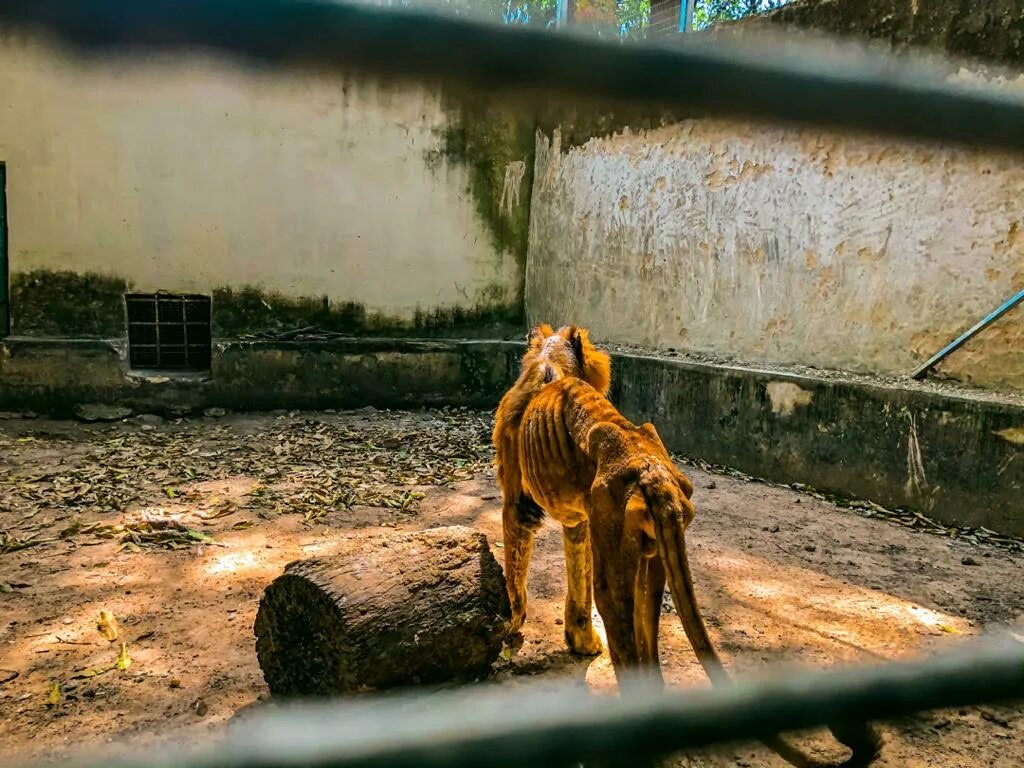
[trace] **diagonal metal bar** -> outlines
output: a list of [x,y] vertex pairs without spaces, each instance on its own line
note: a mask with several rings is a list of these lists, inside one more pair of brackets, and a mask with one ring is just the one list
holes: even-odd
[[912,374],[912,378],[919,380],[924,379],[931,370],[965,343],[1018,305],[1024,302],[1024,290],[1021,290],[979,321],[973,326],[936,353],[924,363]]
[[623,759],[627,765],[710,744],[754,739],[772,733],[804,729],[830,723],[887,719],[932,709],[1024,698],[1024,645],[1009,637],[982,641],[928,660],[828,671],[793,673],[759,684],[665,694],[637,683],[636,695],[620,698],[590,696],[581,686],[541,689],[471,688],[425,695],[421,693],[341,704],[299,705],[243,720],[214,745],[202,750],[164,754],[150,750],[126,761],[97,761],[94,768],[278,768],[283,765],[310,768],[520,768],[524,766],[569,765],[579,761]]
[[1024,151],[1024,98],[1013,93],[944,82],[945,73],[879,54],[843,61],[817,47],[757,46],[755,50],[742,40],[713,40],[703,35],[685,35],[672,42],[625,44],[570,31],[556,32],[493,24],[410,9],[386,9],[319,0],[0,0],[0,26],[49,32],[69,43],[90,48],[109,46],[139,50],[200,47],[264,62],[369,70],[391,76],[441,79],[491,91],[560,92],[607,99],[653,102],[692,109],[707,114],[750,117],[868,131],[982,147]]

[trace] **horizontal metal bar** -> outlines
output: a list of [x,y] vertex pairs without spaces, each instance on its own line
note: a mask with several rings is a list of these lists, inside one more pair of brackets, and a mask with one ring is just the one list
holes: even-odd
[[912,378],[919,380],[925,378],[928,372],[965,343],[1018,305],[1024,302],[1024,288],[1022,290],[991,312],[977,323],[943,348],[930,358],[912,374]]
[[771,681],[709,690],[665,693],[635,685],[635,694],[619,698],[590,696],[582,686],[506,688],[476,687],[436,693],[351,700],[345,703],[296,705],[245,717],[212,745],[174,753],[149,750],[126,760],[96,762],[96,768],[129,765],[139,768],[273,768],[284,766],[347,768],[518,768],[529,765],[567,765],[580,761],[625,758],[629,764],[711,744],[755,739],[769,734],[843,722],[888,719],[926,710],[1024,698],[1024,644],[1009,637],[977,641],[953,652],[922,661],[782,675]]
[[1024,150],[1024,99],[1013,92],[945,82],[946,73],[881,54],[846,57],[823,52],[822,46],[750,46],[747,41],[686,34],[671,42],[623,43],[570,30],[557,32],[501,25],[407,8],[383,8],[319,0],[0,0],[0,25],[35,29],[87,48],[174,49],[197,47],[283,65],[310,64],[344,70],[362,69],[397,77],[437,79],[495,91],[548,92],[552,90],[608,99],[642,101],[691,108],[705,114],[742,116],[869,131],[983,147]]

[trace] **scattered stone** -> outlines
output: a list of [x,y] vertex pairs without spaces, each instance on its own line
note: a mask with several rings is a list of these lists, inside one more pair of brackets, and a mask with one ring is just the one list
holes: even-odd
[[372,406],[367,406],[362,408],[355,410],[355,413],[361,414],[365,414],[369,415],[378,413],[378,409]]
[[180,679],[176,678],[171,678],[169,681],[169,687],[173,689],[178,689],[182,687],[182,683]]
[[208,712],[208,708],[205,702],[201,699],[198,699],[194,702],[193,707],[196,715],[200,717],[204,717]]
[[132,415],[132,409],[124,406],[109,405],[103,404],[81,404],[75,407],[75,413],[80,420],[87,422],[106,422],[119,421]]
[[712,481],[708,482],[705,487],[710,490],[716,489],[717,488],[717,484],[713,479]]
[[1005,728],[1009,728],[1011,724],[1008,720],[988,710],[981,710],[980,714],[982,719]]
[[776,524],[774,525],[773,525],[768,529],[770,533],[778,533],[780,530],[780,526]]
[[808,552],[812,552],[812,553],[816,551],[816,546],[812,544],[809,544],[804,546],[804,550]]
[[154,414],[147,413],[145,414],[141,414],[136,417],[137,421],[144,425],[155,426],[163,425],[164,420],[161,416]]
[[968,556],[961,559],[961,564],[967,566],[978,566],[981,564],[976,559],[970,556]]
[[226,412],[224,408],[216,407],[212,407],[204,410],[204,416],[211,418],[220,418],[225,416]]

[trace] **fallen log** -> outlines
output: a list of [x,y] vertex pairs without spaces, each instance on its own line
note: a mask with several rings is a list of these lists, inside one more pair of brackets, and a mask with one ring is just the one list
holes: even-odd
[[273,696],[315,696],[455,681],[467,682],[486,674],[500,653],[511,616],[503,574],[483,534],[465,527],[447,527],[412,533],[378,533],[349,536],[338,555],[294,562],[264,592],[254,625],[258,661]]

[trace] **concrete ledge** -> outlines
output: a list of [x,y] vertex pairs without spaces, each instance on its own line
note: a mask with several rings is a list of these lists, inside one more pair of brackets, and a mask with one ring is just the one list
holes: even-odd
[[128,371],[123,341],[10,338],[0,344],[0,411],[28,410],[62,416],[72,415],[78,403],[123,404],[139,412],[184,413],[212,406],[241,410],[351,408],[369,405],[388,408],[452,405],[493,408],[517,369],[521,346],[513,342],[382,339],[346,339],[316,342],[227,341],[214,343],[212,373],[207,377]]
[[[1024,403],[986,393],[943,393],[915,383],[875,383],[871,380],[780,372],[627,353],[615,355],[612,400],[634,421],[652,420],[671,449],[779,482],[808,484],[823,491],[918,510],[948,524],[982,525],[1002,533],[1024,535]],[[366,406],[402,408],[449,405],[492,409],[515,377],[523,345],[519,342],[380,339],[351,339],[317,342],[226,341],[215,344],[212,376],[204,378],[128,373],[122,342],[9,339],[0,344],[0,411],[28,410],[70,416],[78,402],[124,404],[138,412],[179,413],[215,406],[237,410],[351,408]]]
[[653,421],[670,449],[775,481],[806,484],[827,492],[917,510],[948,524],[982,525],[1005,534],[1024,535],[1024,407],[980,393],[949,395],[908,386],[875,386],[862,382],[624,354],[615,356],[613,400],[633,421]]

